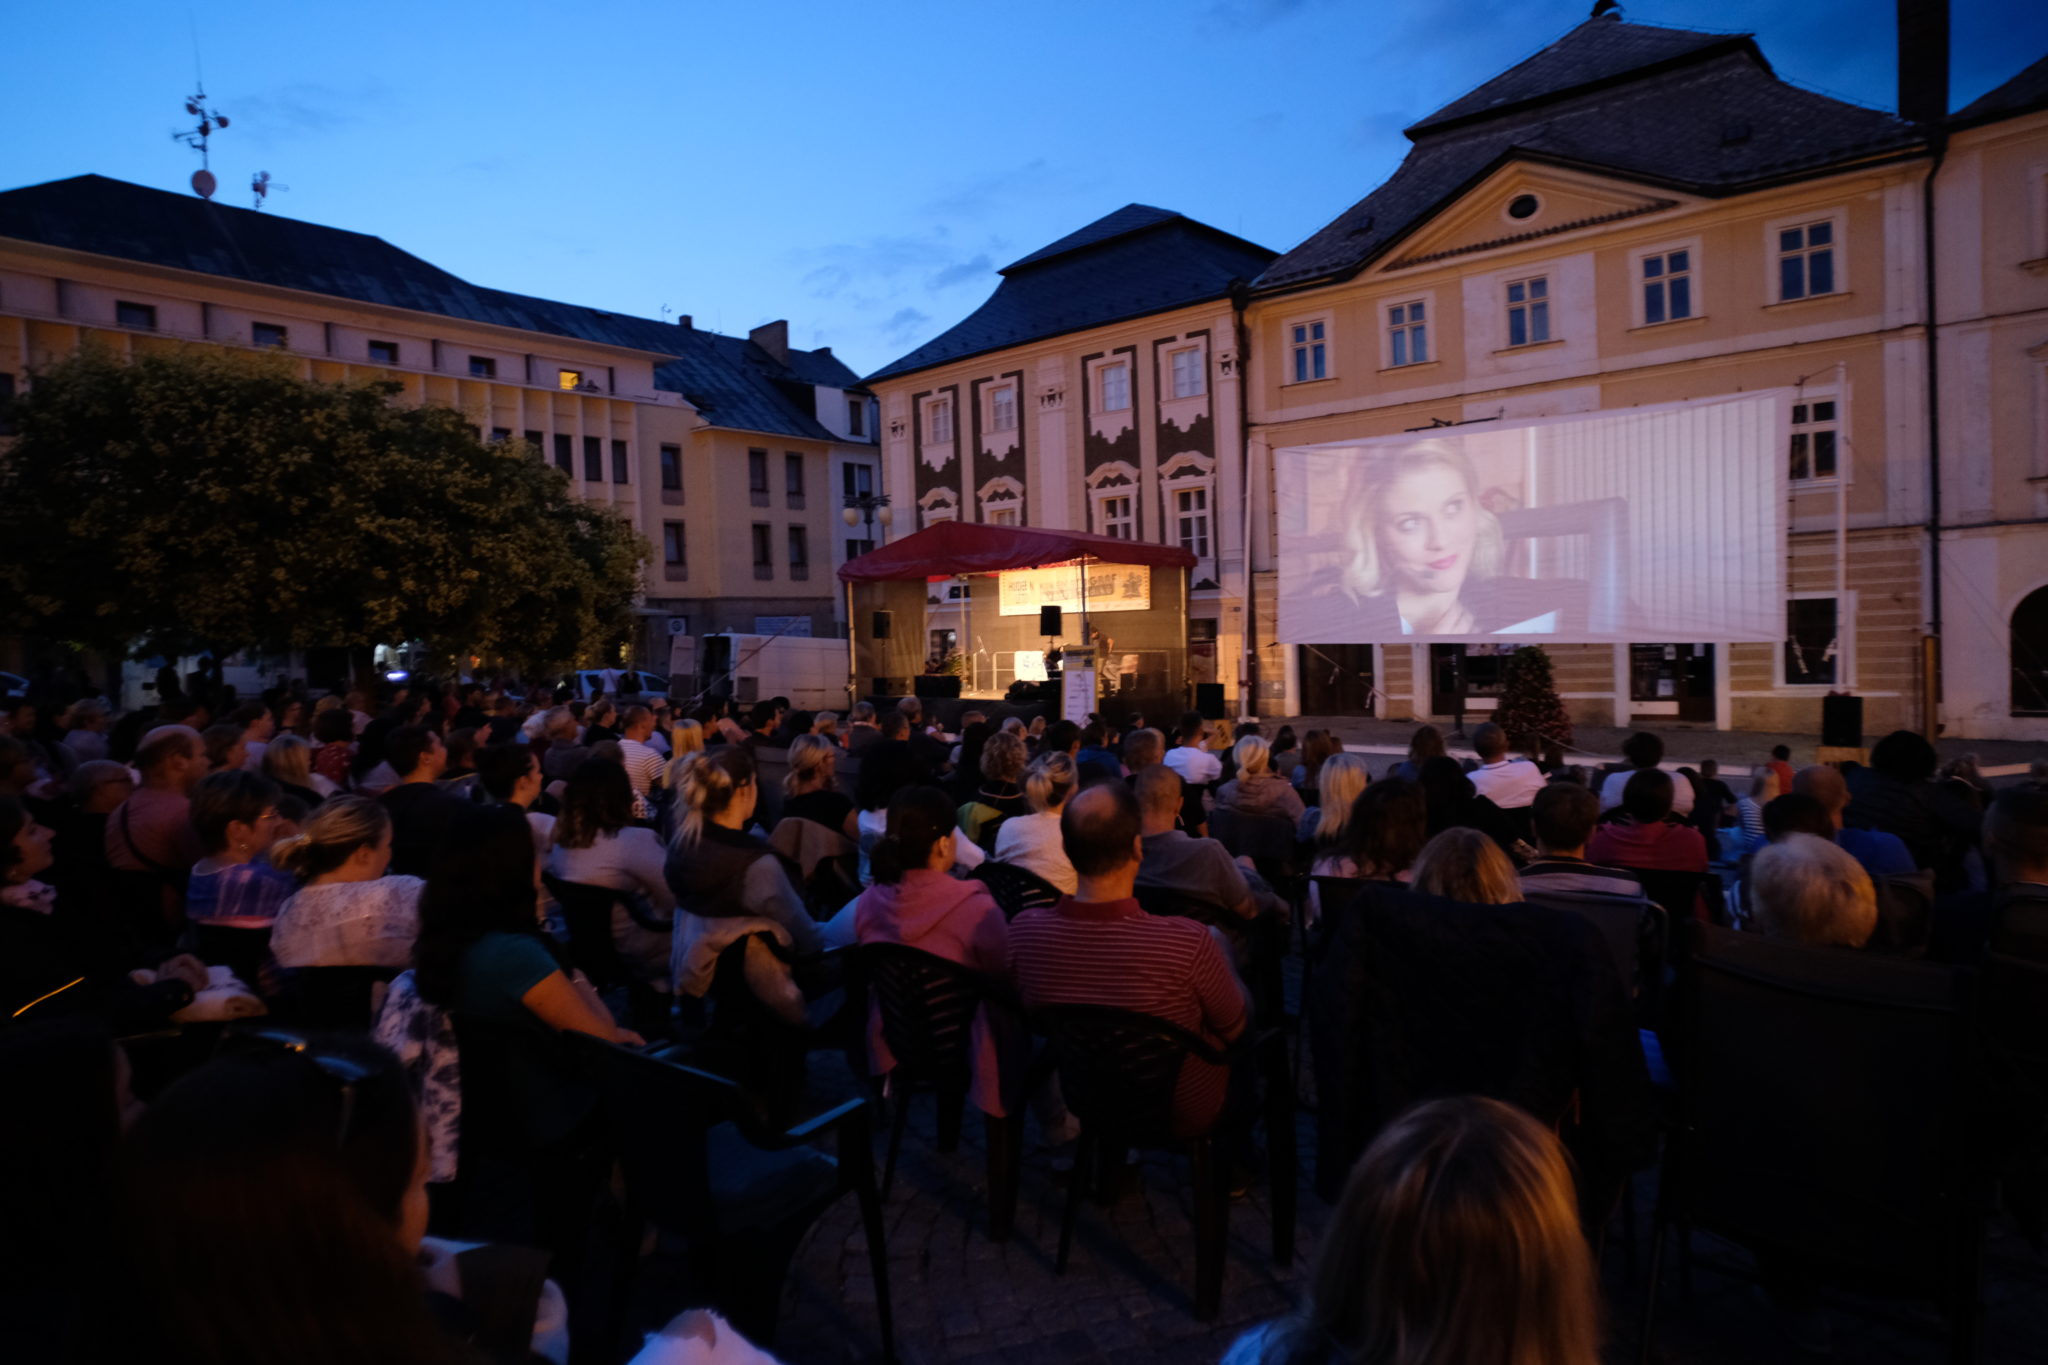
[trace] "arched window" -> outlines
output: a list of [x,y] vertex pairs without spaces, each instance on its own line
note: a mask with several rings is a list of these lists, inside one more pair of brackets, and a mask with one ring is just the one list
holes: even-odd
[[2023,599],[2014,610],[2010,625],[2009,652],[2011,675],[2011,714],[2015,716],[2048,716],[2048,585],[2036,589]]

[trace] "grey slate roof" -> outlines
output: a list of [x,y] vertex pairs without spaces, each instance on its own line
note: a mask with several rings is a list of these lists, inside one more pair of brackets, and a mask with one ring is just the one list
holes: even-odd
[[1131,204],[1005,267],[995,293],[969,316],[939,336],[869,375],[868,383],[1027,342],[1226,296],[1234,283],[1251,280],[1274,259],[1274,252],[1174,212]]
[[822,440],[838,439],[815,419],[813,385],[851,387],[858,377],[827,351],[791,351],[785,365],[748,340],[618,313],[473,285],[374,236],[230,206],[92,174],[0,192],[0,237],[339,298],[670,356],[656,367],[656,387],[681,393],[715,426]]
[[1726,194],[1864,157],[1905,151],[1919,145],[1915,130],[1891,114],[1843,102],[1781,81],[1748,38],[1698,34],[1597,19],[1581,23],[1558,42],[1407,131],[1415,144],[1395,174],[1351,208],[1276,261],[1254,284],[1260,290],[1278,290],[1351,275],[1384,254],[1464,190],[1511,159],[1546,161],[1709,196]]
[[2010,79],[1970,104],[1953,116],[1957,124],[1975,124],[2018,115],[2048,106],[2048,56],[2043,56]]

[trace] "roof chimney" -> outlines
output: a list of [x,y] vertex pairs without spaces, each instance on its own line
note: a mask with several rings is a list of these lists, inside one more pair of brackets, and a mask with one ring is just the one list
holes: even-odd
[[678,325],[687,330],[693,330],[693,315],[683,314],[678,316],[677,321]]
[[789,346],[787,320],[778,320],[752,329],[749,334],[749,341],[765,350],[777,363],[786,363]]
[[1945,122],[1949,112],[1950,24],[1948,0],[1897,0],[1898,72],[1898,102],[1900,118],[1925,128]]

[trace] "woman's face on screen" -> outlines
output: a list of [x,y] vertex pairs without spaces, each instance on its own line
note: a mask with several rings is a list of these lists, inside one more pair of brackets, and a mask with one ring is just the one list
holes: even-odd
[[1450,465],[1431,463],[1408,469],[1386,487],[1378,500],[1376,530],[1384,562],[1416,592],[1437,593],[1458,591],[1468,573],[1478,530],[1478,511],[1463,475]]

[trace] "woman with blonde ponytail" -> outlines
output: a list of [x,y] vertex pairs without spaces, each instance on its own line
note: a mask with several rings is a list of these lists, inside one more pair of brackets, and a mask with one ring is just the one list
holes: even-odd
[[329,798],[308,817],[301,833],[276,845],[271,857],[278,868],[300,881],[301,888],[280,911],[269,946],[279,965],[286,968],[326,966],[408,966],[418,931],[418,904],[424,881],[413,876],[386,876],[392,852],[392,823],[379,802],[353,794]]

